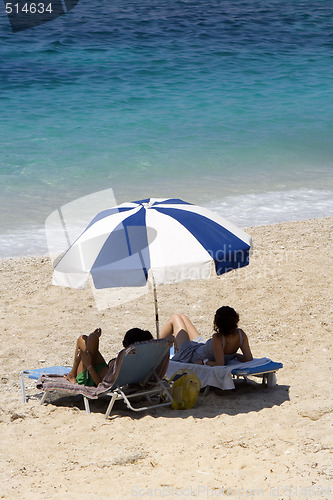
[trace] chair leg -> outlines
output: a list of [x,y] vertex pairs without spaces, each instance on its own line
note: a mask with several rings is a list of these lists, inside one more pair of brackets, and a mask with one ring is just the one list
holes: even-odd
[[208,384],[204,389],[203,396],[207,396],[210,390],[210,386]]
[[276,385],[277,381],[276,373],[274,372],[272,372],[267,374],[267,387],[270,388],[274,387]]
[[108,418],[113,407],[115,401],[117,397],[117,394],[115,393],[113,393],[106,411],[104,418],[106,419]]
[[22,399],[23,403],[26,403],[26,394],[25,389],[24,374],[22,370],[20,373],[20,381],[21,389]]
[[45,391],[42,396],[40,400],[39,405],[42,405],[44,402],[46,398],[47,392]]
[[87,398],[88,397],[83,396],[85,409],[87,414],[90,414],[90,409],[89,402]]

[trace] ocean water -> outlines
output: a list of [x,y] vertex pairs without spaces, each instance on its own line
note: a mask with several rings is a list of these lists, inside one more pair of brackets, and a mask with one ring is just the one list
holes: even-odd
[[1,190],[0,257],[46,254],[44,223],[49,214],[62,205],[81,197],[111,187],[117,202],[153,197],[177,197],[212,208],[242,227],[333,215],[333,3],[326,0],[140,0],[93,1],[81,0],[73,10],[55,20],[34,28],[13,33],[3,8],[0,13],[0,176]]

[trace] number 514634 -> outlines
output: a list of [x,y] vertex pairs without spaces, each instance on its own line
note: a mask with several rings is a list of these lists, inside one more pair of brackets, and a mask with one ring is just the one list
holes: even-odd
[[47,4],[41,3],[26,3],[22,5],[18,3],[14,3],[10,2],[6,4],[6,13],[9,14],[18,14],[22,12],[22,13],[29,14],[34,14],[36,13],[41,14],[45,12],[50,13],[52,13],[52,5],[51,3]]

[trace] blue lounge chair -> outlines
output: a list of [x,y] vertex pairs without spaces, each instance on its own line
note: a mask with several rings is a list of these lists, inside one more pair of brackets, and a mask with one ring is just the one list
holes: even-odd
[[40,376],[45,375],[52,374],[56,374],[62,376],[69,373],[71,366],[53,366],[51,367],[44,367],[36,369],[24,370],[20,372],[20,380],[22,399],[23,403],[26,403],[27,397],[26,399],[25,377],[30,378],[28,379],[38,380]]
[[239,368],[234,368],[231,372],[233,376],[240,377],[244,377],[246,380],[248,376],[262,377],[262,384],[272,387],[276,384],[276,374],[277,370],[283,368],[283,363],[275,362],[269,359],[261,365],[252,367],[248,366],[243,366]]
[[[40,404],[44,403],[49,392],[56,391],[74,395],[79,394],[83,395],[86,412],[90,414],[89,399],[96,399],[100,396],[111,397],[104,418],[108,418],[116,400],[121,399],[125,402],[128,408],[134,411],[141,411],[171,404],[172,400],[167,383],[162,380],[168,365],[171,342],[166,339],[159,339],[134,344],[120,352],[101,383],[96,387],[90,387],[69,382],[60,374],[42,374],[37,381],[37,388],[42,389],[43,393]],[[131,402],[132,399],[142,401],[144,398],[144,404],[138,405]]]
[[204,365],[176,362],[171,359],[166,374],[170,378],[178,369],[188,369],[193,371],[199,378],[201,382],[201,388],[206,388],[205,393],[206,395],[210,386],[225,390],[230,390],[235,388],[233,377],[244,377],[246,380],[248,376],[261,377],[264,384],[272,388],[276,383],[276,371],[283,367],[282,363],[274,362],[268,358],[258,358],[249,362],[241,363],[236,360],[232,360],[227,366],[216,366],[212,367]]

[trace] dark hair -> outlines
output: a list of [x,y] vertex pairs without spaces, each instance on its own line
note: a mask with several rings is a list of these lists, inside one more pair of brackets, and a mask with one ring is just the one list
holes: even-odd
[[133,328],[129,330],[128,330],[125,335],[123,341],[123,347],[125,348],[129,347],[132,344],[137,342],[141,342],[153,339],[153,337],[151,333],[147,330],[143,330],[139,328]]
[[239,316],[237,312],[232,308],[228,306],[223,306],[216,310],[214,321],[214,329],[217,334],[226,336],[234,333],[238,325],[239,320]]

